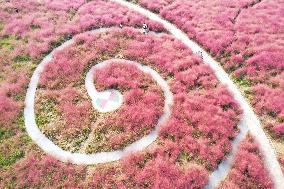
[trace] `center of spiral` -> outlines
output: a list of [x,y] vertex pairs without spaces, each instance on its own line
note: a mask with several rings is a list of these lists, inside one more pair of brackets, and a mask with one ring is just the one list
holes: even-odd
[[95,103],[93,103],[94,108],[98,110],[100,112],[109,112],[113,111],[117,109],[122,105],[123,97],[121,93],[117,90],[110,89],[112,90],[108,90],[101,92],[99,92],[95,97],[94,96],[92,101],[95,101]]
[[119,108],[122,105],[123,101],[123,96],[118,90],[112,89],[107,90],[99,92],[96,89],[93,82],[94,81],[94,77],[95,71],[96,69],[105,65],[107,64],[103,62],[92,67],[89,71],[86,76],[85,85],[88,93],[92,101],[92,104],[95,109],[102,113],[110,112],[115,110]]

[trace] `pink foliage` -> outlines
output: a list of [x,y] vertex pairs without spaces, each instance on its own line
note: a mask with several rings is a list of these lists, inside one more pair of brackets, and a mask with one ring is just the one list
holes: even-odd
[[135,181],[136,181],[138,185],[145,186],[149,186],[149,188],[156,188],[154,189],[161,188],[168,189],[172,188],[176,188],[176,183],[179,178],[181,173],[177,166],[174,164],[161,158],[156,158],[156,159],[147,163],[146,164],[142,171],[135,175]]
[[[240,6],[235,2],[226,2],[227,4],[223,2],[213,1],[191,1],[180,0],[176,1],[167,1],[164,6],[160,6],[160,15],[165,18],[176,24],[180,28],[187,32],[189,36],[196,39],[206,48],[215,53],[219,53],[223,50],[232,42],[234,34],[232,30],[232,23],[230,19],[234,16],[234,12],[237,12],[236,8],[230,11],[224,8],[223,6]],[[142,1],[145,2],[146,0]]]
[[182,139],[184,136],[192,134],[193,128],[188,126],[185,122],[175,118],[174,118],[170,120],[169,120],[168,124],[167,124],[160,129],[160,135],[163,137],[167,137],[169,135],[178,139]]
[[12,122],[17,115],[19,111],[19,107],[18,103],[13,100],[5,95],[4,94],[0,94],[0,124],[6,125]]
[[235,189],[237,185],[240,188],[255,188],[272,189],[274,185],[265,167],[261,158],[261,155],[258,149],[258,145],[254,142],[252,138],[249,138],[242,142],[239,150],[235,158],[234,162],[233,167],[229,174],[228,179],[225,180],[225,184],[222,184],[220,188],[226,188],[222,185],[228,185],[227,182],[231,182],[235,184]]
[[[117,112],[117,116],[115,116],[107,121],[106,124],[117,125],[123,125],[126,131],[131,132],[137,132],[140,130],[145,130],[150,131],[148,130],[153,128],[157,123],[158,119],[162,113],[163,105],[162,97],[158,94],[153,93],[149,92],[146,93],[138,89],[136,90],[131,90],[125,97],[125,106]],[[143,111],[141,111],[141,107],[144,107]]]
[[[236,103],[231,98],[228,93],[226,94],[219,91],[212,91],[211,93],[209,92],[203,96],[196,93],[188,94],[190,98],[187,98],[185,94],[181,94],[177,95],[176,99],[176,103],[173,110],[173,114],[180,119],[186,119],[190,120],[193,125],[198,125],[199,130],[212,136],[215,140],[220,137],[229,136],[233,136],[232,130],[234,130],[235,122],[239,120],[236,117],[236,112],[231,109],[226,109],[232,107],[236,108]],[[223,98],[227,100],[227,102],[222,102]],[[213,120],[211,116],[215,117]],[[210,104],[210,106],[207,105]],[[226,127],[223,126],[226,125]]]
[[25,16],[21,18],[14,18],[13,22],[9,23],[5,28],[5,32],[8,34],[13,34],[17,35],[22,36],[29,30],[29,26],[31,25],[33,18],[32,16],[28,15]]
[[90,124],[90,120],[89,120],[91,113],[92,108],[90,102],[84,99],[80,99],[81,94],[76,89],[72,88],[67,88],[61,91],[60,90],[59,104],[59,108],[63,115],[64,119],[65,119],[67,128],[64,129],[66,129],[71,128],[67,131],[69,132],[73,129],[74,129],[80,130],[88,127],[86,126]]
[[[135,90],[128,91],[130,92],[125,95],[125,102],[126,106],[123,109],[119,110],[118,114],[121,118],[119,120],[115,121],[117,125],[118,124],[122,124],[126,126],[129,131],[131,130],[136,131],[140,129],[153,128],[153,127],[157,122],[162,112],[163,106],[163,100],[158,90],[154,91],[145,92],[141,89],[137,89]],[[141,107],[144,107],[143,111],[141,111]]]
[[281,155],[279,158],[279,162],[282,167],[282,170],[284,170],[284,155]]
[[274,52],[264,51],[261,52],[256,54],[252,57],[248,59],[247,59],[245,67],[235,72],[236,75],[241,74],[245,74],[247,77],[255,82],[260,83],[265,83],[268,79],[272,78],[272,76],[281,74],[284,67],[284,60],[282,56],[283,52],[280,51],[275,49]]
[[225,154],[231,150],[230,143],[230,139],[235,137],[237,133],[235,126],[238,122],[237,115],[239,111],[236,103],[225,89],[220,88],[216,91],[211,90],[203,95],[197,92],[193,92],[188,94],[180,93],[175,96],[175,104],[173,108],[173,114],[174,118],[166,125],[161,128],[160,135],[164,137],[166,140],[170,139],[179,142],[185,149],[198,155],[203,159],[207,161],[209,167],[217,167],[217,162],[223,158]]
[[20,73],[16,72],[10,75],[10,76],[6,81],[1,83],[1,92],[5,93],[6,94],[11,96],[22,93],[25,89],[25,85],[26,86],[28,82],[27,73],[24,71]]
[[177,73],[173,84],[173,88],[175,93],[180,93],[185,91],[189,91],[194,89],[199,88],[209,89],[213,87],[217,86],[218,82],[217,78],[214,75],[212,71],[208,66],[203,64],[203,65],[194,66],[190,69],[182,72]]
[[280,124],[279,124],[273,127],[273,131],[278,134],[284,134],[284,123]]
[[171,36],[167,35],[163,35],[158,38],[154,36],[140,36],[134,40],[128,42],[127,47],[124,51],[125,55],[130,59],[137,59],[144,62],[150,62],[153,66],[157,67],[162,71],[171,72],[173,74],[183,70],[186,70],[192,66],[200,63],[202,61],[196,56],[192,56],[192,52],[190,49],[186,48],[184,44],[179,41]]
[[150,161],[145,158],[145,156],[141,153],[137,153],[129,155],[124,158],[123,158],[121,163],[125,173],[126,174],[133,177],[136,173],[140,172],[143,168],[145,164],[145,162]]
[[[118,87],[123,90],[128,89],[138,88],[149,85],[149,82],[151,82],[151,76],[147,75],[146,78],[144,73],[137,69],[138,68],[134,65],[129,65],[119,64],[114,61],[109,65],[103,68],[96,71],[95,78],[96,85],[100,88],[100,86],[104,86],[104,88],[114,88]],[[135,78],[135,80],[132,80],[128,78]]]
[[45,3],[47,7],[48,8],[53,10],[57,10],[61,11],[59,10],[67,11],[71,9],[75,9],[75,10],[79,8],[84,2],[84,0],[71,0],[73,1],[67,0],[46,0]]
[[[136,184],[140,188],[151,188],[155,189],[162,188],[168,189],[173,188],[181,189],[186,188],[194,189],[195,188],[203,188],[207,184],[209,175],[207,171],[203,168],[197,165],[193,165],[187,168],[187,170],[183,171],[175,163],[170,161],[165,158],[158,156],[153,159],[146,159],[140,155],[131,155],[124,161],[123,168],[126,172],[128,177],[132,178]],[[135,166],[132,168],[129,166]]]
[[121,170],[117,167],[98,167],[93,174],[92,177],[91,181],[86,184],[90,187],[88,188],[112,188],[127,189],[126,180],[125,175],[121,175]]
[[219,31],[214,30],[209,32],[210,31],[200,32],[199,34],[196,38],[204,47],[212,52],[212,53],[219,54],[233,41],[233,37],[234,33],[230,31]]
[[40,83],[45,87],[48,87],[52,89],[55,88],[60,88],[68,86],[71,82],[79,81],[80,79],[80,73],[83,71],[84,67],[88,62],[83,59],[74,58],[71,54],[73,52],[72,50],[67,52],[61,51],[57,52],[54,56],[52,63],[48,64],[45,68],[45,70],[41,77]]
[[185,173],[181,178],[179,178],[178,188],[183,189],[185,188],[188,189],[204,188],[208,181],[209,174],[208,173],[203,167],[195,165],[191,165]]
[[[262,84],[259,84],[253,87],[253,92],[256,94],[254,100],[253,99],[254,106],[259,114],[266,116],[267,124],[268,128],[269,128],[279,136],[283,135],[283,131],[284,109],[284,93],[283,80],[283,74],[278,78],[274,78],[271,82],[272,87]],[[269,121],[271,119],[276,121],[270,122]],[[273,87],[274,86],[279,86],[277,87]]]
[[29,154],[25,159],[18,162],[13,171],[11,175],[7,175],[10,179],[16,181],[15,183],[17,188],[35,188],[39,187],[42,188],[47,187],[51,188],[58,187],[71,188],[78,187],[84,174],[86,168],[72,165],[61,162],[49,156],[45,156],[39,157],[33,154]]
[[284,111],[284,100],[283,102],[284,96],[284,91],[280,88],[278,88],[274,89],[262,84],[258,84],[260,85],[256,85],[253,89],[256,94],[255,101],[254,99],[255,105],[255,107],[258,112],[262,114],[270,114],[272,117],[276,115],[280,115],[283,119]]
[[138,2],[141,3],[142,6],[147,7],[147,9],[149,9],[154,12],[159,12],[161,7],[165,6],[172,2],[174,0],[154,0],[150,1],[146,0],[142,0]]
[[156,30],[161,30],[163,27],[159,24],[150,20],[148,20],[132,11],[130,11],[125,7],[123,7],[115,3],[100,0],[98,1],[93,1],[86,4],[82,6],[78,12],[78,16],[79,17],[75,18],[75,24],[79,24],[80,28],[83,29],[89,28],[91,26],[101,26],[101,25],[105,26],[118,25],[121,23],[126,26],[140,26],[145,22],[147,22],[151,28],[151,29]]

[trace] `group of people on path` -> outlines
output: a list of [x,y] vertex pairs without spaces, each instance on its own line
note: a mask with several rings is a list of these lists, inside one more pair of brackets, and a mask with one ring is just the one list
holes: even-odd
[[[142,33],[144,34],[148,34],[150,30],[147,24],[145,23],[143,23],[142,28]],[[119,26],[121,28],[123,28],[123,24],[121,22]]]

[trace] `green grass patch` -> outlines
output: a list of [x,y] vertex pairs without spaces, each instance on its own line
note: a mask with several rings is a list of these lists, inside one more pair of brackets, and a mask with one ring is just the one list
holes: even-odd
[[50,44],[51,46],[51,50],[53,50],[53,49],[58,47],[62,45],[66,40],[67,42],[67,36],[63,36],[65,37],[59,37],[56,41],[52,41]]
[[16,162],[18,160],[24,157],[25,153],[24,152],[20,150],[16,150],[16,151],[12,153],[12,154],[7,157],[5,157],[1,152],[0,157],[0,167],[2,168],[10,166]]
[[21,136],[20,140],[24,142],[25,144],[31,142],[32,142],[32,140],[30,136],[25,134]]
[[14,59],[13,58],[14,62],[27,62],[31,60],[31,57],[26,55],[20,55],[16,56]]
[[0,127],[0,141],[4,140],[5,139],[9,138],[14,135],[14,132],[12,130],[8,130]]
[[37,115],[36,116],[36,122],[39,128],[43,128],[46,124],[48,124],[57,117],[58,113],[56,100],[49,98],[41,102],[41,107],[38,111]]
[[14,47],[12,43],[15,39],[15,37],[13,36],[6,36],[1,39],[0,40],[0,48],[4,49],[13,50]]
[[21,63],[17,62],[18,63],[13,63],[12,66],[13,70],[17,70],[20,69],[26,65],[26,64]]
[[234,82],[243,87],[251,87],[252,83],[251,80],[247,79],[244,77],[235,77],[233,76],[232,78]]
[[244,76],[240,77],[236,77],[232,76],[232,80],[237,84],[239,85],[241,90],[243,91],[246,98],[250,101],[252,101],[254,97],[253,93],[251,89],[251,87],[253,84],[251,80],[245,78]]
[[40,128],[41,128],[45,125],[49,123],[49,121],[47,117],[43,115],[38,115],[36,118],[36,122],[39,127]]
[[0,31],[3,30],[4,26],[4,24],[1,20],[0,22]]
[[29,26],[31,27],[30,28],[33,30],[40,29],[41,27],[39,25],[33,24]]
[[20,112],[18,116],[14,122],[18,127],[19,129],[20,127],[21,131],[25,131],[25,127],[24,116],[23,112]]
[[178,162],[182,164],[184,164],[193,160],[194,158],[193,154],[185,151],[183,151],[179,154],[178,158]]

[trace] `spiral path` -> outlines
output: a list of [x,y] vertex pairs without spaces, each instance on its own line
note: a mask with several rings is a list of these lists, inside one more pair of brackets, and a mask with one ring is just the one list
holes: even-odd
[[[114,89],[98,92],[95,87],[93,81],[94,73],[96,69],[106,66],[113,60],[126,64],[134,65],[141,71],[151,75],[154,80],[155,80],[162,90],[165,98],[163,114],[159,119],[155,129],[150,133],[121,150],[117,150],[109,152],[100,152],[92,154],[78,153],[72,153],[63,149],[56,145],[41,132],[36,123],[34,106],[35,100],[35,96],[41,73],[44,71],[44,67],[51,62],[55,51],[62,50],[74,43],[74,38],[67,41],[55,49],[43,59],[34,72],[30,81],[26,96],[24,113],[25,121],[25,125],[28,133],[35,142],[47,153],[62,161],[77,164],[92,164],[109,162],[118,160],[131,152],[141,151],[152,143],[157,139],[159,126],[166,122],[169,118],[171,114],[171,107],[173,103],[173,95],[166,81],[160,76],[158,72],[147,66],[142,65],[136,62],[120,59],[112,59],[98,63],[90,69],[86,76],[85,82],[85,86],[90,97],[94,108],[102,113],[114,111],[122,105],[123,101],[123,96],[119,91]],[[259,144],[261,152],[264,156],[265,164],[271,176],[276,188],[280,189],[284,188],[284,177],[276,157],[275,152],[269,140],[261,127],[260,122],[247,101],[242,95],[240,91],[220,65],[201,47],[193,41],[188,38],[187,35],[172,24],[153,13],[145,9],[127,1],[119,0],[111,0],[127,7],[132,10],[136,11],[152,20],[160,23],[176,38],[181,41],[195,53],[202,53],[204,63],[209,65],[214,71],[219,81],[227,86],[230,91],[239,104],[243,111],[243,116],[239,125],[238,125],[240,132],[236,138],[232,141],[232,150],[227,159],[221,163],[215,171],[213,171],[209,178],[209,181],[206,187],[208,189],[217,187],[221,181],[225,179],[230,170],[239,145],[249,131]],[[101,28],[91,31],[95,33],[107,32],[110,28]]]
[[[165,98],[164,109],[164,113],[159,119],[156,128],[151,133],[128,146],[122,150],[118,150],[110,152],[101,152],[92,154],[78,153],[71,153],[60,148],[47,138],[39,129],[36,123],[35,118],[34,102],[36,91],[41,73],[43,72],[45,66],[52,60],[54,51],[64,49],[74,42],[73,38],[52,51],[49,55],[44,58],[34,72],[30,82],[26,97],[24,114],[25,118],[25,123],[28,133],[31,137],[46,153],[50,154],[60,160],[66,162],[70,162],[76,164],[93,164],[102,163],[119,160],[120,159],[131,152],[136,152],[142,150],[156,140],[159,126],[167,121],[170,115],[170,107],[173,102],[173,96],[169,89],[166,81],[154,70],[149,67],[141,65],[135,62],[115,59],[117,61],[121,61],[121,63],[134,65],[142,71],[151,75],[163,90]],[[101,98],[110,91],[97,92],[93,84],[94,69],[103,67],[109,64],[112,61],[108,61],[102,62],[91,68],[89,72],[87,73],[85,85],[92,100],[93,106],[101,112],[106,112],[115,110],[122,104],[122,96],[119,96],[119,102],[110,106],[109,105],[107,111],[97,104],[97,99]],[[106,31],[110,28],[108,28],[94,30],[91,32],[97,33]],[[117,90],[112,90],[113,92]]]

